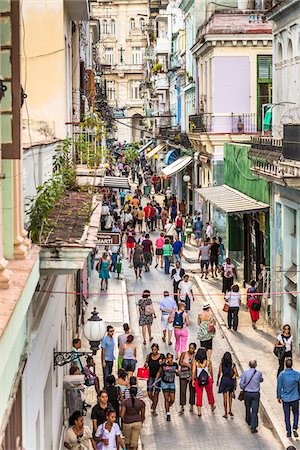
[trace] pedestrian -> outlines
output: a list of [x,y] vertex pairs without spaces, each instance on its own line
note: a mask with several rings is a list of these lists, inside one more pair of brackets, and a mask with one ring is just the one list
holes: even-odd
[[168,330],[168,341],[169,345],[172,345],[171,339],[173,330],[173,321],[169,321],[170,316],[173,314],[177,306],[176,301],[172,298],[170,296],[168,291],[164,291],[164,298],[161,300],[160,305],[160,309],[162,314],[161,319],[161,326],[163,331],[163,335],[162,338],[163,342],[166,342],[166,334]]
[[227,317],[228,321],[228,329],[230,330],[233,328],[234,331],[237,331],[238,325],[238,318],[239,310],[241,303],[241,296],[239,292],[239,286],[236,284],[232,286],[231,291],[226,294],[226,302],[229,306],[228,315]]
[[275,347],[284,349],[283,354],[278,358],[279,366],[277,374],[277,378],[284,369],[284,364],[285,358],[292,358],[292,354],[293,336],[291,333],[291,330],[290,325],[287,324],[283,326],[282,333],[277,336],[277,339],[275,343]]
[[201,240],[203,236],[203,223],[199,215],[194,223],[194,228],[193,226],[196,242],[198,247],[200,244]]
[[136,243],[135,246],[133,254],[133,265],[136,278],[136,279],[141,278],[142,278],[142,271],[144,263],[144,257],[143,250],[142,246],[138,243]]
[[150,203],[146,203],[148,204],[144,207],[144,217],[146,228],[147,231],[149,232],[151,228],[151,207]]
[[172,255],[173,251],[172,244],[171,246],[170,241],[167,237],[163,246],[164,268],[164,273],[166,274],[170,274],[170,259]]
[[205,272],[205,279],[208,279],[209,266],[210,254],[210,247],[208,239],[207,241],[206,239],[203,245],[199,247],[199,251],[198,260],[200,260],[201,274],[201,278],[203,278],[204,274],[204,270]]
[[121,206],[124,206],[125,200],[125,195],[126,195],[124,190],[122,188],[119,195],[120,196],[120,200]]
[[163,392],[164,398],[165,407],[166,415],[166,420],[171,422],[170,409],[173,404],[175,400],[175,377],[178,376],[178,364],[173,361],[173,356],[171,353],[167,353],[166,357],[166,361],[162,363],[158,372],[156,376],[156,381],[161,377],[161,387]]
[[174,241],[172,245],[173,249],[174,262],[176,263],[178,261],[180,264],[181,266],[181,260],[183,252],[183,245],[181,241],[180,242],[179,237],[180,236],[176,235]]
[[127,376],[130,378],[133,374],[135,370],[136,366],[137,351],[136,346],[134,343],[134,337],[131,333],[127,337],[127,341],[122,347],[120,351],[120,354],[123,359],[122,364],[122,368],[127,372]]
[[191,244],[191,238],[193,231],[193,222],[190,216],[188,215],[186,218],[185,222],[185,226],[184,230],[186,237],[187,243]]
[[180,300],[180,302],[184,302],[186,306],[186,310],[189,311],[191,308],[191,300],[192,298],[194,302],[196,300],[195,299],[193,291],[193,285],[191,281],[189,281],[189,275],[184,273],[182,281],[179,283],[178,290],[178,296]]
[[85,384],[88,386],[94,386],[97,394],[99,394],[100,390],[100,385],[98,376],[96,374],[95,367],[95,363],[93,357],[94,356],[88,356],[87,360],[86,361],[86,365],[83,369],[85,376]]
[[142,232],[143,224],[144,212],[142,206],[139,206],[138,210],[137,211],[137,216],[136,216],[138,228],[138,232],[140,233]]
[[106,387],[106,377],[112,373],[113,365],[114,359],[115,361],[114,350],[115,345],[114,336],[114,330],[113,326],[109,325],[107,327],[107,332],[106,336],[102,339],[101,343],[102,355],[101,353],[103,371],[103,375],[104,387]]
[[122,418],[123,426],[123,431],[125,438],[125,444],[127,449],[134,450],[138,450],[138,446],[139,440],[142,424],[145,419],[145,404],[143,400],[137,398],[137,387],[132,386],[130,389],[130,398],[123,400],[121,404],[121,410],[120,417]]
[[278,402],[283,404],[284,415],[287,434],[287,437],[290,438],[292,433],[290,419],[290,414],[292,409],[293,415],[293,434],[295,438],[298,438],[298,434],[299,408],[299,397],[300,373],[292,368],[293,362],[291,358],[286,358],[285,363],[286,369],[279,374],[277,382],[277,396]]
[[266,277],[267,273],[265,263],[263,262],[261,263],[260,264],[260,272],[258,276],[258,284],[257,291],[261,293],[263,293],[265,292],[266,284]]
[[252,433],[257,433],[258,421],[258,414],[260,398],[260,384],[263,380],[262,373],[256,369],[257,365],[257,361],[253,359],[249,361],[249,369],[243,372],[240,381],[240,387],[244,393],[244,401],[246,413],[246,421],[250,428]]
[[111,261],[110,270],[111,272],[115,272],[116,271],[116,267],[118,260],[118,259],[120,256],[120,246],[118,245],[112,245],[110,249],[111,253]]
[[175,225],[170,218],[169,223],[166,224],[164,228],[165,234],[165,238],[168,239],[171,244],[173,243],[174,236],[176,236],[176,229]]
[[114,411],[116,412],[117,418],[119,417],[120,409],[120,401],[122,394],[120,387],[116,385],[116,380],[114,375],[109,375],[107,378],[107,384],[106,391],[108,395],[108,403],[112,406]]
[[128,323],[124,323],[123,325],[123,329],[124,333],[120,334],[118,337],[118,349],[119,353],[118,360],[118,368],[119,370],[122,366],[122,362],[123,358],[120,355],[120,351],[123,345],[127,342],[127,338],[130,333],[130,327]]
[[135,245],[135,233],[132,227],[130,226],[128,226],[126,232],[126,241],[127,255],[127,259],[129,259],[129,266],[133,265],[132,264],[133,256],[133,252]]
[[218,264],[219,268],[221,267],[224,261],[225,255],[225,247],[223,243],[222,242],[222,238],[220,237],[218,238],[219,244],[219,259]]
[[225,294],[230,291],[233,284],[234,276],[236,276],[236,271],[234,266],[231,262],[231,259],[228,257],[223,263],[221,267],[221,274],[223,278],[222,291]]
[[210,241],[212,237],[213,230],[211,225],[210,222],[206,222],[206,228],[205,232],[206,238]]
[[195,387],[196,395],[196,402],[198,413],[198,417],[201,417],[202,413],[201,412],[203,396],[203,391],[205,388],[207,395],[209,404],[212,412],[216,409],[213,391],[213,374],[211,361],[209,361],[207,357],[207,353],[205,348],[198,348],[198,349],[193,362],[192,373],[193,386]]
[[108,395],[106,391],[107,390],[101,390],[98,396],[97,397],[97,404],[92,408],[91,417],[93,425],[93,430],[95,433],[99,425],[103,424],[106,420],[106,416],[109,409],[112,409],[112,405],[108,403]]
[[156,410],[158,402],[160,389],[161,389],[161,381],[156,381],[156,377],[158,372],[160,368],[160,363],[161,355],[159,352],[159,345],[154,342],[151,346],[151,353],[148,354],[146,358],[145,367],[149,369],[149,377],[147,381],[147,393],[149,398],[151,402],[151,409],[153,416],[157,416]]
[[154,253],[153,248],[153,244],[151,240],[150,239],[150,235],[147,233],[141,245],[143,249],[143,255],[145,268],[145,272],[149,272],[153,257]]
[[163,267],[163,246],[165,242],[164,234],[165,233],[161,232],[159,237],[156,239],[155,243],[156,249],[155,253],[156,257],[156,263],[155,268],[157,268],[159,264],[159,262],[162,269]]
[[129,384],[124,391],[124,398],[130,398],[130,388],[132,387],[136,387],[137,389],[137,393],[136,397],[142,399],[143,399],[143,395],[142,390],[138,387],[137,382],[137,377],[135,376],[131,376],[129,379]]
[[[225,352],[220,363],[217,381],[217,386],[219,386],[218,394],[219,393],[223,394],[224,412],[223,417],[227,419],[229,414],[229,416],[233,417],[232,408],[232,400],[238,374],[236,366],[232,361],[232,357],[230,352]],[[221,380],[219,384],[220,377]]]
[[123,368],[119,368],[121,369],[118,369],[118,375],[117,382],[116,386],[119,387],[122,393],[122,397],[123,395],[125,390],[128,386],[129,385],[126,372]]
[[195,353],[197,347],[195,343],[190,343],[187,351],[182,352],[180,357],[179,364],[180,368],[179,372],[180,390],[180,409],[179,413],[180,415],[184,413],[184,407],[187,401],[186,398],[187,391],[187,387],[189,387],[189,398],[190,412],[193,412],[193,407],[195,404],[195,389],[192,382],[192,369]]
[[177,217],[175,222],[176,226],[176,231],[180,239],[181,241],[182,239],[182,234],[184,226],[184,220],[181,213],[179,213]]
[[101,280],[101,286],[100,284],[101,291],[104,290],[104,284],[107,291],[108,287],[108,280],[110,277],[109,271],[110,267],[110,262],[108,258],[108,254],[106,253],[105,252],[99,262],[99,277]]
[[65,434],[64,443],[64,447],[68,449],[79,448],[86,450],[96,450],[96,445],[93,439],[92,433],[89,427],[84,425],[84,418],[81,411],[75,411],[69,418],[69,427]]
[[220,250],[220,246],[218,242],[217,244],[216,236],[212,238],[212,243],[210,246],[210,262],[211,266],[212,278],[217,277],[218,275],[218,263]]
[[109,213],[106,217],[105,221],[104,226],[105,231],[111,231],[113,224],[114,220],[112,215]]
[[186,208],[184,200],[182,199],[180,203],[179,204],[179,210],[183,217],[184,215],[185,217],[186,212]]
[[106,422],[98,427],[96,432],[94,436],[94,440],[96,441],[96,446],[97,450],[117,450],[120,446],[124,449],[124,443],[119,425],[116,422],[117,416],[115,410],[109,410],[107,414],[107,418]]
[[248,288],[247,293],[247,310],[249,310],[253,329],[256,329],[256,322],[259,320],[260,314],[261,301],[260,296],[255,294],[256,290],[255,286],[256,284],[255,280],[251,280],[250,284],[250,288]]
[[175,201],[173,199],[170,206],[169,215],[170,213],[170,217],[172,221],[172,222],[176,222],[175,221],[177,214],[177,206]]
[[[177,361],[180,353],[186,351],[187,347],[188,331],[188,327],[190,323],[189,317],[186,311],[185,312],[186,306],[185,302],[180,302],[177,309],[170,315],[169,321],[172,320],[174,329],[175,341],[175,350],[176,354],[175,357]],[[171,342],[168,343],[171,345]]]
[[81,347],[81,339],[77,338],[74,338],[72,344],[73,346],[71,352],[73,358],[71,363],[71,367],[72,366],[76,364],[81,373],[83,374],[83,365],[79,356],[78,357],[78,353]]
[[215,337],[216,329],[216,321],[212,313],[211,308],[209,303],[205,303],[202,307],[203,309],[202,313],[198,315],[198,323],[199,327],[198,332],[198,338],[200,342],[200,347],[205,348],[207,352],[208,361],[212,360],[211,359],[213,338]]
[[148,330],[149,340],[150,343],[153,339],[151,332],[152,322],[153,324],[153,318],[156,317],[155,315],[152,301],[150,297],[150,291],[148,290],[144,290],[142,296],[142,298],[138,301],[139,311],[139,324],[142,328],[143,342],[144,345],[146,345],[146,330]]
[[168,216],[168,210],[164,207],[163,206],[161,213],[161,219],[162,229],[164,232],[165,228],[166,224],[167,224]]
[[173,268],[171,274],[171,278],[173,281],[173,288],[174,298],[177,304],[178,304],[179,300],[178,291],[180,282],[182,281],[184,274],[185,276],[185,271],[184,269],[180,267],[180,264],[178,260],[175,264],[175,268]]

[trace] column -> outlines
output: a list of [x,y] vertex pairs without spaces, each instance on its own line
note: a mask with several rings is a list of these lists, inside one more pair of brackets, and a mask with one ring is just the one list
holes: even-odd
[[23,197],[22,193],[23,189],[22,180],[22,160],[13,160],[13,175],[14,181],[13,185],[14,197],[13,213],[14,225],[14,259],[25,259],[28,249],[31,245],[31,241],[27,237],[27,231],[23,228],[24,222],[24,218]]

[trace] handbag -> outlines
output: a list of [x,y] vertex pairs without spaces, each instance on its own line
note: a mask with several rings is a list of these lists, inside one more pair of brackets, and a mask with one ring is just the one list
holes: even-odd
[[225,303],[223,307],[223,311],[227,313],[229,312],[229,307],[228,303]]
[[150,304],[145,306],[145,314],[146,316],[155,315],[155,311],[152,303]]
[[188,368],[181,368],[181,370],[179,372],[179,379],[189,379],[191,376],[191,370]]
[[280,347],[274,346],[273,352],[278,359],[282,359],[284,357],[285,351],[285,345],[284,347]]
[[147,368],[141,367],[143,368],[138,368],[137,371],[137,378],[141,379],[148,380],[150,376],[149,368]]
[[212,323],[211,322],[208,326],[208,333],[213,334],[217,333],[216,332],[216,329],[214,324]]
[[256,369],[255,369],[252,375],[249,380],[246,384],[244,388],[244,389],[241,390],[239,394],[238,399],[239,401],[243,401],[244,399],[244,391],[245,389],[249,384],[253,378],[256,372]]

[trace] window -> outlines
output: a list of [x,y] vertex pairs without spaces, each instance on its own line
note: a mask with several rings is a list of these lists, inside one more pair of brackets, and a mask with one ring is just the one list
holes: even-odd
[[261,55],[257,57],[257,122],[258,130],[260,130],[262,125],[261,124],[261,109],[263,104],[267,104],[272,102],[272,55]]
[[142,17],[140,20],[140,28],[143,32],[145,28],[145,21]]
[[112,35],[115,35],[116,27],[115,21],[116,20],[112,19],[110,25],[110,31]]
[[136,19],[132,18],[130,20],[130,29],[132,29],[130,30],[135,29],[135,20]]
[[267,80],[272,79],[272,56],[270,55],[266,55],[262,56],[258,56],[258,78],[261,79]]
[[141,64],[142,62],[142,51],[141,47],[133,47],[132,50],[132,64],[136,65],[137,64]]
[[114,51],[113,47],[106,47],[104,50],[104,56],[105,64],[112,65],[114,64]]
[[137,81],[135,80],[130,82],[130,98],[134,100],[139,100],[140,98],[140,81]]
[[109,27],[108,23],[106,19],[104,19],[102,23],[102,33],[105,34],[109,34]]
[[106,89],[107,99],[110,100],[115,100],[115,81],[107,81],[106,84]]

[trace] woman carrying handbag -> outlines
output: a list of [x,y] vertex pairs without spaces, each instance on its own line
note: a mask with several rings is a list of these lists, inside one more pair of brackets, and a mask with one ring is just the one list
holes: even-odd
[[143,344],[146,345],[146,332],[148,329],[149,341],[150,342],[153,340],[151,327],[152,329],[153,318],[157,318],[156,317],[152,301],[150,297],[150,290],[143,290],[142,298],[138,301],[139,313],[139,324],[142,328]]
[[198,334],[198,338],[200,341],[200,347],[206,348],[208,360],[211,360],[212,348],[212,344],[216,331],[216,322],[211,310],[209,303],[205,303],[202,308],[203,308],[203,312],[198,316],[198,323],[199,327]]

